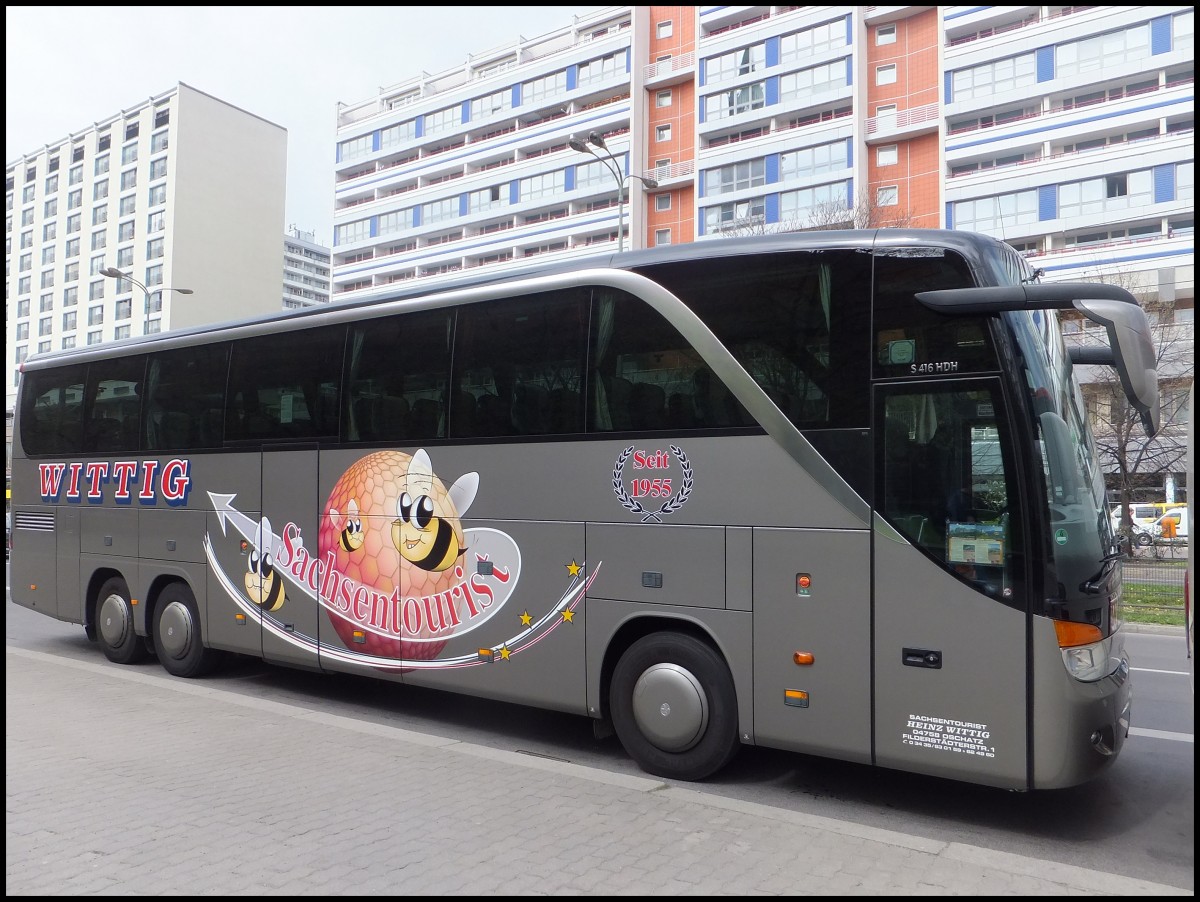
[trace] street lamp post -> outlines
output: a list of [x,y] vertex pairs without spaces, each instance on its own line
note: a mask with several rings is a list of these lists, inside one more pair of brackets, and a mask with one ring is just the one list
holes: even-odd
[[194,293],[192,289],[167,287],[159,288],[152,291],[142,283],[131,276],[113,267],[108,267],[99,271],[102,276],[128,281],[142,290],[144,294],[144,322],[143,335],[149,334],[149,330],[152,294],[161,294],[168,291],[172,291],[182,294],[189,295]]
[[[631,174],[621,175],[620,165],[611,150],[607,148],[602,136],[596,132],[591,132],[586,143],[574,137],[569,139],[569,146],[575,151],[589,154],[604,164],[614,178],[618,186],[618,250],[624,251],[624,204],[625,184],[630,179],[637,179],[643,182],[646,187],[652,189],[658,187],[657,179]],[[606,156],[601,156],[593,147],[597,147],[606,152]]]

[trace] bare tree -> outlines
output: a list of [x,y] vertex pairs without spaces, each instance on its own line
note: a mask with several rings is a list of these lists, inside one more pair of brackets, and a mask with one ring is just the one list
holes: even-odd
[[888,228],[903,228],[911,225],[917,215],[909,208],[880,204],[874,195],[863,196],[852,208],[843,197],[821,202],[808,210],[804,218],[783,222],[769,228],[763,215],[750,215],[734,221],[722,230],[722,234],[728,237],[740,237],[778,232],[794,232],[818,230]]
[[[1152,486],[1161,491],[1166,474],[1182,471],[1186,450],[1186,395],[1194,375],[1194,340],[1188,325],[1172,325],[1174,304],[1160,302],[1153,293],[1140,288],[1135,275],[1127,270],[1093,275],[1083,280],[1117,284],[1132,292],[1155,325],[1153,329],[1161,404],[1161,428],[1154,437],[1147,437],[1139,413],[1130,406],[1115,370],[1110,367],[1090,366],[1083,368],[1082,389],[1091,417],[1102,467],[1105,472],[1107,485],[1118,493],[1121,512],[1121,530],[1128,535],[1133,530],[1128,511],[1136,489]],[[1067,338],[1071,343],[1086,344],[1092,340],[1085,320],[1079,319],[1076,327],[1068,326]],[[1073,322],[1075,318],[1066,318],[1063,325]]]
[[902,228],[910,225],[916,216],[911,208],[880,204],[877,196],[866,191],[851,208],[843,198],[820,202],[809,211],[805,227],[793,231],[831,229]]

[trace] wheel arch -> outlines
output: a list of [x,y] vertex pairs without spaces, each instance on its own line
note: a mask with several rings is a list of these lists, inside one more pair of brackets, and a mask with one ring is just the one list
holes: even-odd
[[128,577],[120,570],[115,567],[106,565],[95,568],[89,577],[84,597],[84,627],[87,638],[94,642],[97,637],[97,626],[99,597],[102,586],[111,578],[118,578],[123,580],[127,588],[131,585]]
[[647,612],[633,615],[619,624],[606,645],[601,668],[599,692],[600,716],[606,720],[610,718],[609,696],[613,674],[618,662],[627,650],[642,637],[658,632],[673,632],[687,635],[710,646],[723,660],[732,673],[733,669],[729,658],[714,634],[708,626],[683,614],[664,614],[656,612]]

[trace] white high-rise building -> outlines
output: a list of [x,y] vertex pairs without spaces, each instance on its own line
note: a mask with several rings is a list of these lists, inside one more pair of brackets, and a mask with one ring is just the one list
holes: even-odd
[[315,233],[302,231],[294,226],[289,228],[284,240],[283,292],[282,303],[283,309],[295,309],[329,302],[330,296],[331,257],[329,249],[316,242]]
[[[34,354],[103,343],[171,329],[279,310],[288,133],[284,128],[181,83],[167,91],[88,125],[6,164],[6,410],[12,414],[19,363]],[[102,276],[101,270],[119,270],[131,279]]]

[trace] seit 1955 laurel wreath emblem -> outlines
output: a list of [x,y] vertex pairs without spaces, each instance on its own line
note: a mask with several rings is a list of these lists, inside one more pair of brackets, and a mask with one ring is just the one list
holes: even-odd
[[[686,503],[693,489],[693,469],[687,456],[679,446],[670,444],[670,453],[677,459],[680,469],[680,477],[677,483],[672,477],[660,475],[636,476],[630,480],[628,489],[623,476],[626,465],[632,457],[634,471],[660,474],[671,467],[671,461],[668,452],[636,450],[632,445],[624,449],[617,459],[613,471],[613,490],[623,506],[633,513],[641,516],[641,522],[663,522],[662,517],[676,511]],[[647,499],[650,506],[646,506],[641,499]]]

